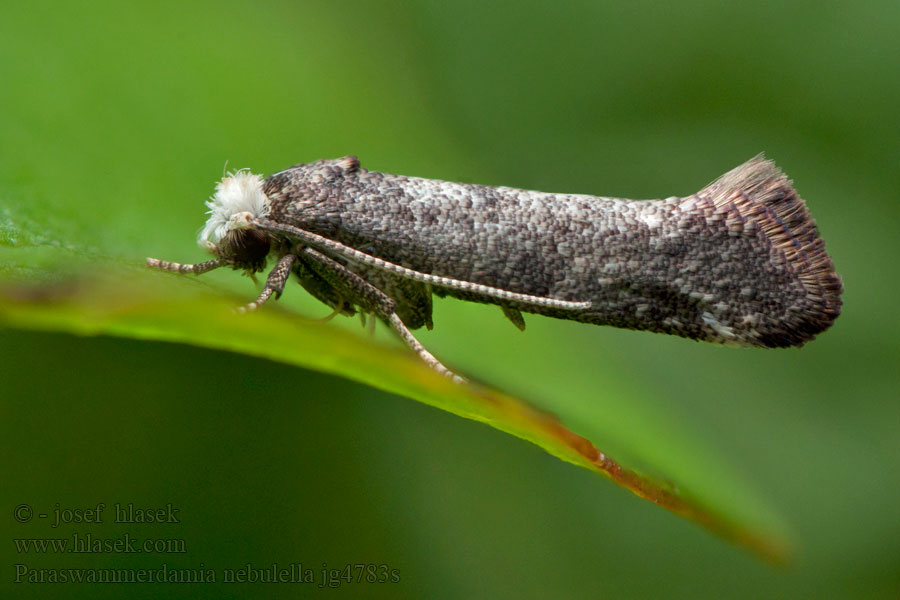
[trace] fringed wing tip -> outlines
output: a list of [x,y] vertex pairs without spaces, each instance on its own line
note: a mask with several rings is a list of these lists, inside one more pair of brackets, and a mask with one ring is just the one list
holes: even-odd
[[832,259],[828,254],[815,222],[802,198],[798,195],[791,182],[774,163],[760,154],[725,174],[705,188],[699,195],[709,197],[718,206],[728,203],[736,207],[744,219],[757,222],[772,246],[783,253],[789,266],[807,291],[805,304],[768,331],[759,332],[758,345],[769,347],[799,346],[829,328],[841,312],[842,279],[836,273]]

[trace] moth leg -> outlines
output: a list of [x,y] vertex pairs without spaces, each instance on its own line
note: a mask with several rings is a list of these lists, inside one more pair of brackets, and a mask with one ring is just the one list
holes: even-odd
[[414,330],[424,326],[429,330],[433,329],[432,314],[432,292],[431,285],[402,277],[391,272],[368,267],[353,265],[348,268],[379,289],[395,301],[395,311],[409,329]]
[[215,269],[228,264],[225,260],[218,258],[195,264],[185,264],[166,261],[148,257],[145,262],[149,267],[171,272],[201,274]]
[[419,272],[368,254],[325,237],[290,225],[254,218],[249,220],[253,227],[290,236],[312,246],[335,253],[354,263],[394,273],[408,278],[437,286],[535,307],[577,311],[582,311],[591,307],[591,301],[570,301],[515,292],[482,284]]
[[342,312],[343,305],[342,304],[334,308],[332,312],[324,317],[314,320],[317,322],[321,322],[323,323],[331,321],[335,317]]
[[439,373],[451,379],[457,383],[463,384],[468,383],[466,379],[456,374],[448,369],[441,363],[429,352],[422,345],[405,325],[396,313],[391,313],[387,321],[397,333],[411,349],[419,355],[421,359],[433,369]]
[[274,294],[277,299],[281,295],[285,284],[290,275],[294,263],[297,259],[297,256],[293,254],[286,254],[280,258],[276,265],[270,272],[268,276],[264,287],[257,299],[250,303],[235,310],[240,313],[245,313],[254,311],[270,299]]
[[506,305],[501,305],[502,313],[520,330],[525,332],[526,326],[524,318],[519,310]]
[[357,311],[346,300],[336,288],[316,273],[307,263],[311,261],[306,255],[298,250],[294,250],[299,259],[295,263],[293,271],[302,287],[312,296],[333,310],[330,315],[316,321],[325,321],[329,320],[338,314],[353,316]]
[[402,321],[395,311],[395,302],[380,290],[333,259],[312,248],[307,247],[302,250],[304,257],[310,259],[308,263],[321,277],[340,290],[345,291],[347,296],[362,306],[364,311],[372,312],[390,325],[410,348],[428,365],[434,370],[458,383],[466,383],[465,379],[457,375],[448,369],[421,345]]

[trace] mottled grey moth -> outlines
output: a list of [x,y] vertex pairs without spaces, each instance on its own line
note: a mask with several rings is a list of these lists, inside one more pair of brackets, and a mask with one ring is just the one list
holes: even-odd
[[260,296],[241,310],[254,310],[281,291],[292,273],[308,292],[340,314],[370,313],[387,323],[425,362],[443,374],[461,381],[418,342],[409,330],[432,325],[432,295],[497,305],[518,328],[525,329],[523,312],[595,324],[672,334],[715,343],[769,348],[801,345],[829,327],[840,313],[842,285],[812,218],[788,179],[772,163],[759,156],[730,171],[692,196],[640,201],[467,184],[387,174],[363,169],[355,156],[296,165],[264,178],[243,169],[222,178],[208,204],[210,216],[197,241],[216,258],[199,264],[181,264],[147,258],[148,266],[195,275],[223,266],[255,273],[263,270],[270,258],[276,260]]

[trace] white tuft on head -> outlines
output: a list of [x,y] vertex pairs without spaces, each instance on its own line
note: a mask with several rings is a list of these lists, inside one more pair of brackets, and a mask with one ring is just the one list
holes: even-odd
[[269,201],[262,189],[262,177],[243,170],[228,175],[216,184],[216,192],[207,203],[209,217],[198,237],[198,244],[205,249],[211,250],[218,246],[219,242],[232,230],[241,228],[240,224],[233,217],[245,213],[254,218],[267,217],[269,210]]

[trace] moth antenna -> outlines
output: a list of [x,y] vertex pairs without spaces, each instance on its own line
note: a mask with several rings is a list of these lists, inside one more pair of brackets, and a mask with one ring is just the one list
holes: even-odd
[[312,246],[332,251],[352,261],[397,274],[414,280],[439,286],[484,295],[503,300],[536,306],[576,311],[586,310],[591,307],[591,301],[571,301],[514,292],[481,284],[424,273],[395,264],[311,232],[289,225],[255,218],[251,218],[250,223],[254,226],[264,230],[291,235]]

